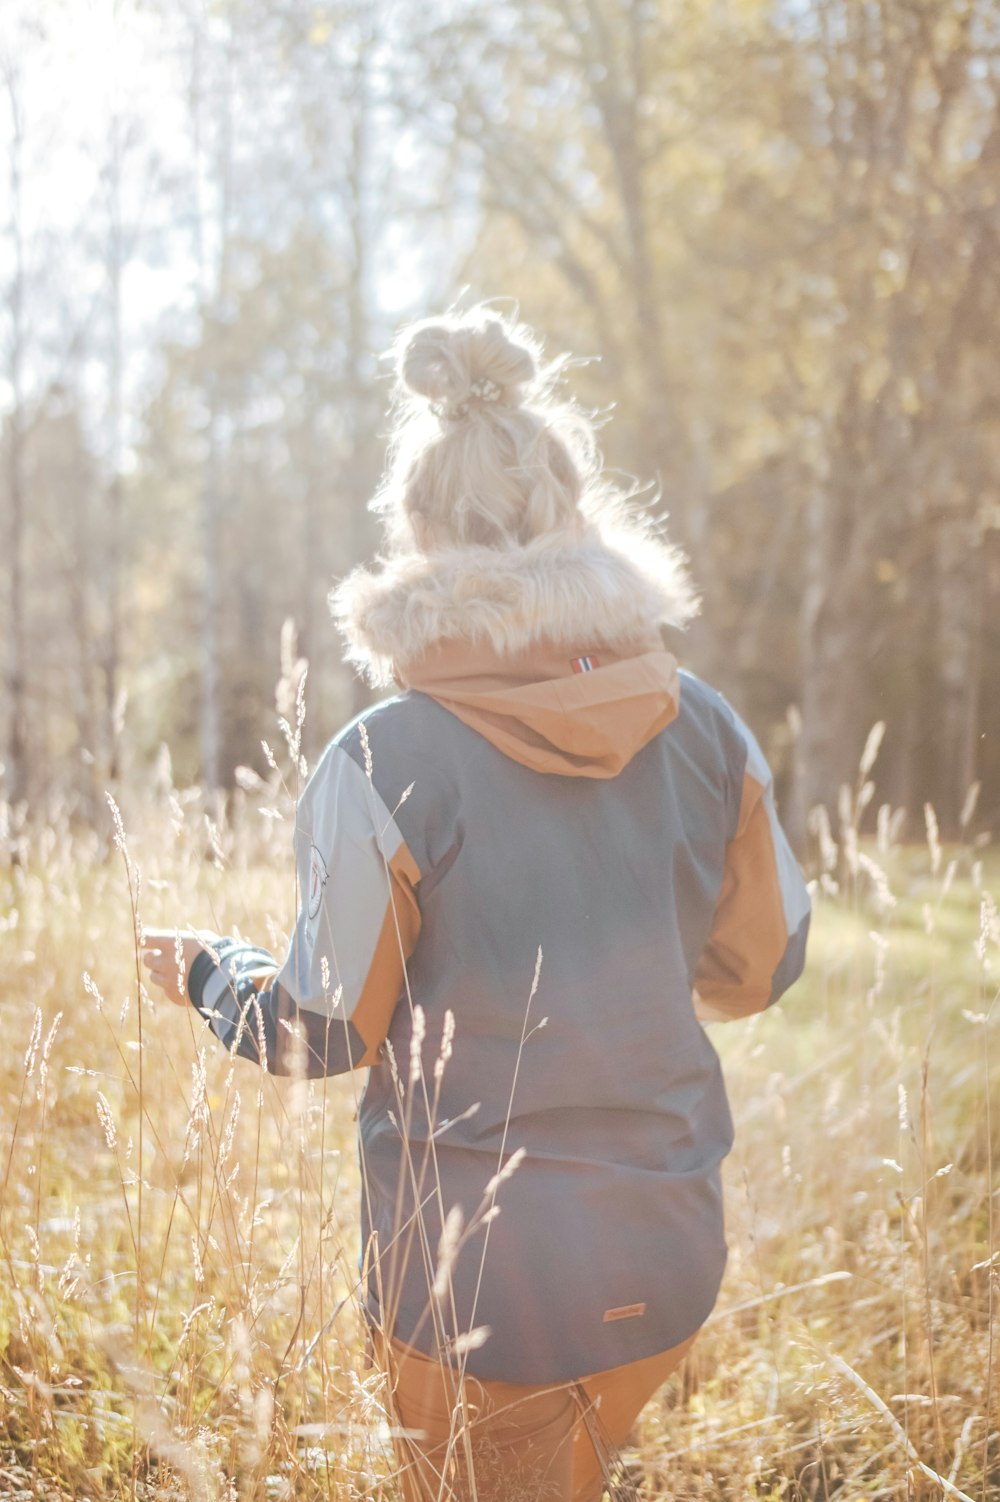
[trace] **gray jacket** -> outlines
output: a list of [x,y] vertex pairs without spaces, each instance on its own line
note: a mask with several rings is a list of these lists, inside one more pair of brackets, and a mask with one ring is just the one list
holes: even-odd
[[289,953],[271,979],[260,977],[267,953],[220,939],[220,967],[204,954],[191,970],[190,995],[225,1045],[279,1073],[302,1068],[315,1076],[370,1065],[360,1116],[362,1251],[367,1311],[391,1335],[441,1359],[460,1359],[472,1375],[528,1383],[567,1380],[644,1358],[683,1341],[711,1312],[726,1261],[719,1165],[732,1144],[732,1125],[717,1055],[696,1014],[732,1018],[767,1007],[798,977],[803,965],[810,906],[804,882],[776,817],[770,774],[755,739],[723,699],[650,640],[631,650],[546,649],[490,664],[454,645],[406,675],[404,691],[350,723],[326,749],[299,804],[296,843],[301,905]]

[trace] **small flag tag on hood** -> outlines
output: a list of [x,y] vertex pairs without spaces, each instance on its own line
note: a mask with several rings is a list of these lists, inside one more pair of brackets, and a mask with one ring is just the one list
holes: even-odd
[[622,653],[613,649],[572,659],[565,656],[565,645],[557,648],[541,643],[518,659],[499,653],[489,644],[445,643],[405,669],[407,685],[428,694],[508,756],[533,770],[568,776],[612,778],[676,716],[680,690],[676,659],[656,640],[639,641]]

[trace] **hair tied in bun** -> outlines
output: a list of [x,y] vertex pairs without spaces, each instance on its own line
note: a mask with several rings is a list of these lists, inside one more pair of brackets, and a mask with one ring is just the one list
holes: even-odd
[[479,404],[486,405],[500,401],[504,391],[497,382],[491,380],[473,381],[470,386],[468,398],[455,404],[431,403],[431,409],[440,420],[447,422],[460,421],[468,416],[473,406]]

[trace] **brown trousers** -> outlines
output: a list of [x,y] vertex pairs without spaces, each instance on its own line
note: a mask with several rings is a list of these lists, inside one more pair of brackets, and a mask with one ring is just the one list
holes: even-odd
[[459,1387],[454,1372],[402,1343],[375,1337],[375,1360],[387,1375],[399,1477],[405,1502],[598,1502],[615,1452],[623,1446],[642,1407],[682,1361],[695,1336],[679,1346],[646,1359],[568,1383],[551,1386],[526,1386],[467,1377]]

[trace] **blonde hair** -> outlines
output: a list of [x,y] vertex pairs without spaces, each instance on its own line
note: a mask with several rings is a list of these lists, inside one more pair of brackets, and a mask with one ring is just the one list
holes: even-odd
[[420,547],[420,531],[429,534],[435,547],[524,545],[543,535],[574,532],[607,494],[592,423],[570,404],[558,401],[553,392],[566,360],[543,363],[541,346],[529,330],[482,305],[405,327],[393,347],[397,380],[394,423],[385,475],[372,507],[383,514],[391,544],[400,552]]
[[401,668],[444,640],[489,643],[500,654],[520,654],[542,640],[626,649],[650,640],[662,622],[683,627],[698,607],[684,558],[661,534],[659,524],[630,504],[635,495],[619,490],[604,477],[592,422],[573,405],[558,401],[553,388],[566,360],[543,364],[539,345],[529,331],[482,306],[405,328],[394,347],[397,379],[395,418],[384,479],[372,506],[383,514],[388,546],[373,568],[357,567],[331,592],[330,606],[346,638],[348,657],[376,684],[388,684]]

